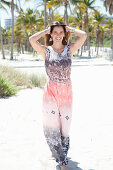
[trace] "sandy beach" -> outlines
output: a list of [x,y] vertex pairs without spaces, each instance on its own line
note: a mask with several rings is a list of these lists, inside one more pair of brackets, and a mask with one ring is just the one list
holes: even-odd
[[[73,61],[72,73],[71,75],[73,90],[73,116],[72,123],[70,131],[70,140],[71,138],[70,149],[68,154],[69,160],[69,170],[112,170],[113,168],[113,100],[113,67],[112,62],[106,61],[102,59],[93,59],[91,60],[88,59],[84,60],[79,60]],[[43,89],[37,88],[27,89],[19,91],[16,96],[5,98],[0,99],[0,169],[5,170],[52,170],[56,169],[56,165],[55,161],[51,159],[51,153],[46,142],[43,134],[42,121],[42,105]],[[37,62],[28,61],[18,62],[18,64],[14,64],[14,61],[8,62],[7,60],[7,64],[11,65],[18,69],[29,74],[32,72],[37,74],[41,70],[45,75],[45,71],[43,65],[43,61]],[[36,67],[21,68],[17,68],[15,67],[24,65],[22,66],[26,66],[37,66]],[[38,63],[40,66],[42,62],[42,67],[37,67]],[[2,64],[6,64],[2,59],[1,61]]]

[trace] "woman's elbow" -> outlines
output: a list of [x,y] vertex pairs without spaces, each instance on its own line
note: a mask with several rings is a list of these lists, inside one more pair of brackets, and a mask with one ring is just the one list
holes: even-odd
[[84,32],[83,37],[86,41],[87,38],[87,34],[88,33]]
[[33,40],[32,36],[29,37],[29,41],[31,44],[32,39]]
[[30,36],[32,37],[29,37],[29,41],[31,45],[35,44],[35,40],[34,37]]
[[88,33],[84,32],[84,37],[87,38],[87,34]]

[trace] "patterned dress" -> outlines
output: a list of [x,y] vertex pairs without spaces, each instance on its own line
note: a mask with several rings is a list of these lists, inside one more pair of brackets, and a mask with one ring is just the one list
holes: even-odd
[[59,165],[67,165],[68,163],[67,155],[69,147],[69,131],[71,122],[72,114],[72,86],[70,77],[71,69],[71,61],[70,50],[69,45],[65,45],[64,51],[60,54],[54,51],[52,47],[53,46],[50,46],[46,47],[46,53],[45,66],[46,72],[49,78],[46,84],[44,89],[43,102],[43,122],[44,134],[47,142],[51,151]]

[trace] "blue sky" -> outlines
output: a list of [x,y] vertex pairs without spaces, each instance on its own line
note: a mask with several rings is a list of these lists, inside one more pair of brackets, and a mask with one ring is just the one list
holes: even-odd
[[[104,6],[103,7],[103,3],[102,0],[96,0],[94,7],[95,6],[99,8],[96,8],[101,10],[101,13],[106,14],[108,16],[110,16],[108,11],[107,13],[106,10]],[[34,8],[35,5],[36,7],[36,3],[32,2],[36,0],[33,0],[30,2],[25,3],[25,0],[21,0],[21,5],[24,9],[25,10],[28,8],[32,8],[30,9]],[[1,23],[3,27],[4,25],[4,19],[9,18],[11,18],[11,14],[9,9],[8,15],[5,11],[2,10],[0,15],[1,19]],[[38,7],[39,10],[43,8]],[[59,11],[63,11],[65,10],[61,10]]]

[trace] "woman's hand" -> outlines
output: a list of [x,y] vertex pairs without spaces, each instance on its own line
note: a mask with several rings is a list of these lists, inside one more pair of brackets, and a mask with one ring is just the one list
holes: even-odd
[[69,31],[70,33],[70,27],[68,26],[64,27],[66,28],[66,32],[68,32]]
[[76,32],[75,31],[75,28],[67,26],[66,25],[66,29],[67,33],[68,31],[72,33]]

